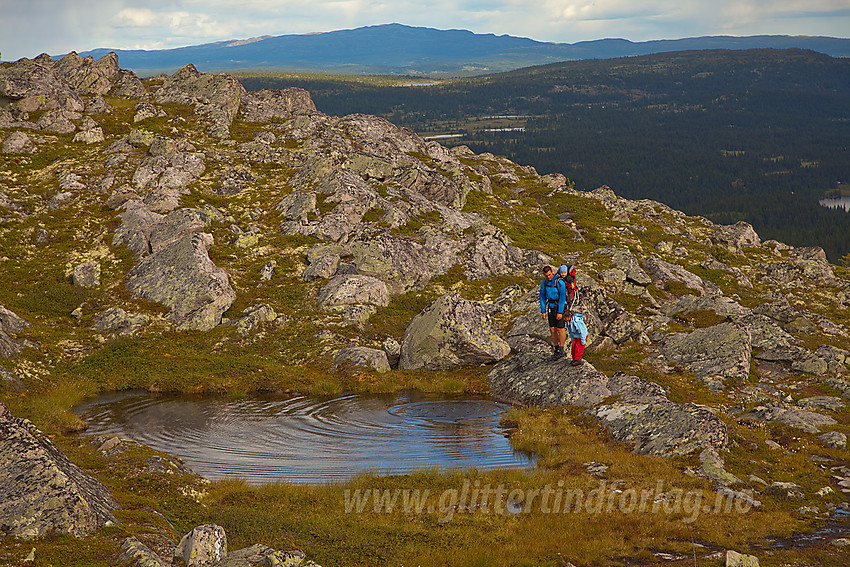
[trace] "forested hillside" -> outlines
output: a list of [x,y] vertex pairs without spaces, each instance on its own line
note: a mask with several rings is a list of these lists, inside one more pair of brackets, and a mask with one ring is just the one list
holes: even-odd
[[700,214],[722,224],[744,220],[754,225],[761,236],[800,245],[821,245],[834,263],[850,251],[850,214],[818,206],[819,199],[849,190],[850,174],[850,62],[807,51],[766,49],[741,51],[712,50],[660,54],[630,58],[566,62],[470,79],[446,81],[419,87],[386,86],[374,79],[310,76],[244,76],[241,80],[248,90],[297,85],[309,90],[321,111],[339,115],[360,112],[381,115],[424,136],[439,135],[443,145],[465,144],[477,152],[488,151],[537,168],[540,173],[563,173],[582,190],[606,184],[625,197],[656,199],[691,214]]

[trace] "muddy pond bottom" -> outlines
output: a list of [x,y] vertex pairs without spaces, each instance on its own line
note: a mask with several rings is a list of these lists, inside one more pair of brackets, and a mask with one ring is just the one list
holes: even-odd
[[383,396],[344,395],[330,399],[299,397],[284,399],[268,397],[230,398],[156,395],[145,392],[108,394],[93,398],[73,409],[88,425],[87,435],[117,435],[182,458],[189,467],[211,481],[239,476],[254,485],[272,482],[315,483],[346,479],[368,470],[383,475],[407,473],[428,468],[457,469],[476,467],[481,470],[533,467],[534,456],[514,451],[499,424],[500,416],[510,406],[485,398],[449,398],[418,394]]

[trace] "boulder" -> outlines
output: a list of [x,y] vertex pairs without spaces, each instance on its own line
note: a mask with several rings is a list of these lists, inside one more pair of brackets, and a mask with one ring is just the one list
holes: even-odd
[[93,322],[92,329],[101,332],[114,332],[121,336],[131,335],[148,321],[148,317],[144,315],[136,315],[130,314],[119,307],[111,307],[95,316]]
[[100,285],[101,267],[100,263],[96,262],[85,262],[75,266],[72,275],[72,281],[75,286],[82,287],[96,287]]
[[237,333],[244,337],[251,333],[262,323],[275,321],[278,316],[272,307],[264,303],[254,305],[243,310],[243,315],[232,324],[236,327]]
[[759,559],[755,556],[738,553],[732,550],[728,550],[725,555],[725,567],[759,567]]
[[150,254],[151,250],[150,238],[155,226],[165,218],[161,215],[153,212],[142,202],[137,200],[128,200],[123,205],[124,211],[120,214],[121,224],[115,231],[112,241],[113,245],[123,245],[133,252],[137,259]]
[[461,366],[488,364],[500,360],[509,354],[511,348],[498,334],[484,306],[480,303],[469,301],[456,294],[448,294],[433,302],[412,320],[405,333],[401,348],[399,368],[408,369],[448,370]]
[[773,406],[758,406],[748,413],[740,416],[741,420],[769,423],[779,423],[802,430],[809,433],[817,433],[821,427],[826,427],[837,424],[836,420],[828,416],[821,414],[805,410],[790,408],[775,405]]
[[717,287],[710,282],[705,281],[698,276],[678,265],[669,263],[656,257],[650,256],[642,258],[641,262],[654,283],[658,286],[666,285],[669,289],[669,284],[673,283],[683,285],[688,288],[703,294],[709,291],[718,291]]
[[520,249],[513,245],[511,239],[502,231],[491,225],[480,225],[474,230],[468,258],[465,263],[464,275],[470,280],[477,280],[510,274],[520,271],[524,272],[535,269],[546,263],[541,253]]
[[0,530],[3,534],[25,539],[32,539],[56,533],[85,537],[99,528],[116,522],[112,512],[119,507],[107,489],[90,475],[73,463],[45,436],[30,421],[13,417],[7,407],[0,401]]
[[831,431],[818,436],[816,439],[828,447],[838,449],[846,449],[847,445],[847,435],[838,431]]
[[363,304],[368,304],[380,306],[386,306],[390,302],[386,284],[382,281],[371,276],[355,275],[339,275],[330,280],[319,292],[319,302],[321,307],[325,308],[344,305]]
[[662,346],[662,352],[668,360],[680,364],[699,377],[721,376],[725,378],[746,379],[749,375],[751,356],[751,337],[746,326],[738,323],[726,322],[710,327],[697,329],[684,336],[675,336],[665,340]]
[[9,358],[16,355],[24,348],[31,345],[25,339],[16,339],[15,335],[24,331],[30,324],[11,311],[0,305],[0,358]]
[[205,234],[193,233],[182,237],[141,261],[128,274],[127,288],[132,292],[134,298],[142,298],[163,304],[172,309],[168,317],[174,322],[178,330],[208,330],[220,324],[222,315],[237,297],[230,284],[226,272],[213,264],[208,255]]
[[14,131],[3,141],[2,150],[3,154],[30,154],[35,153],[36,147],[33,141],[26,133],[18,131]]
[[627,249],[613,248],[603,248],[593,252],[594,255],[599,255],[610,256],[613,264],[624,275],[624,281],[628,281],[640,286],[646,286],[653,282],[650,276],[640,267],[640,263],[637,257]]
[[128,537],[123,540],[120,547],[121,551],[118,557],[118,564],[123,566],[142,567],[165,567],[161,560],[153,550],[143,544],[135,537]]
[[173,565],[189,567],[202,567],[216,564],[227,556],[227,537],[223,527],[213,524],[208,524],[196,527],[182,538],[174,552]]
[[106,94],[111,90],[113,83],[119,72],[118,55],[112,52],[96,60],[92,57],[82,58],[73,51],[60,59],[53,66],[54,71],[63,79],[78,93],[84,95],[101,95]]
[[296,221],[306,223],[308,219],[308,214],[317,214],[316,201],[316,193],[308,192],[293,191],[277,204],[275,208],[282,213],[285,218],[290,221]]
[[326,255],[315,257],[307,268],[302,273],[300,277],[303,281],[316,281],[322,279],[328,279],[333,277],[337,272],[340,262],[340,256],[337,254],[326,254]]
[[778,262],[764,266],[767,276],[780,283],[786,284],[798,281],[807,281],[830,285],[836,282],[835,276],[822,248],[818,247],[793,248],[792,253],[793,259],[789,261]]
[[725,296],[718,292],[713,292],[697,296],[686,294],[661,306],[661,312],[670,318],[678,314],[688,315],[696,311],[711,311],[719,316],[737,320],[750,314],[751,310],[742,306],[729,297]]
[[363,370],[370,370],[380,373],[384,373],[390,371],[390,365],[387,355],[384,350],[375,349],[364,347],[347,347],[336,352],[333,358],[332,363],[331,370],[351,371],[358,373]]
[[732,225],[726,225],[718,227],[711,236],[711,242],[715,245],[726,249],[733,252],[739,252],[742,248],[749,247],[757,247],[761,245],[760,238],[751,225],[742,221]]

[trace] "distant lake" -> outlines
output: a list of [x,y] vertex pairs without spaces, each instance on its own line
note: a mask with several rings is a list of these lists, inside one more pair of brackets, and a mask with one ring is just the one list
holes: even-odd
[[838,208],[842,209],[846,212],[850,212],[850,196],[845,196],[838,198],[831,198],[823,199],[819,201],[819,205],[824,207],[833,209]]
[[117,435],[182,458],[187,465],[202,476],[214,480],[238,476],[253,484],[281,481],[308,483],[342,480],[369,470],[381,474],[402,474],[433,467],[444,469],[480,469],[521,468],[533,466],[535,457],[514,451],[498,422],[509,406],[484,397],[449,397],[414,393],[380,396],[345,395],[329,399],[301,396],[292,398],[250,397],[239,399],[193,396],[153,395],[144,391],[101,395],[85,402],[73,410],[89,425],[86,434]]

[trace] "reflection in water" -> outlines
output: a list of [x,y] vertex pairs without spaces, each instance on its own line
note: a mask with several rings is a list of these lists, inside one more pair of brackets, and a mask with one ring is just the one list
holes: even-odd
[[249,398],[238,400],[205,397],[161,396],[144,393],[122,393],[99,396],[74,409],[87,423],[89,434],[120,435],[164,452],[178,455],[194,470],[211,480],[239,476],[254,484],[281,480],[298,483],[318,482],[347,478],[367,470],[388,474],[402,474],[429,467],[486,469],[530,466],[534,459],[513,451],[498,425],[501,414],[509,406],[487,399],[454,399],[415,394],[388,396],[347,395],[332,399],[297,397],[283,400],[275,398]]

